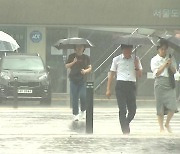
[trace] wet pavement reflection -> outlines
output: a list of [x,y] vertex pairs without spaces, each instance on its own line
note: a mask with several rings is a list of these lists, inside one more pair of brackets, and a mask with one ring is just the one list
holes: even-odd
[[166,133],[160,135],[154,108],[140,108],[137,110],[137,114],[131,125],[132,130],[130,135],[123,135],[121,132],[118,117],[118,113],[117,108],[94,108],[94,124],[93,134],[86,134],[86,120],[81,120],[77,122],[72,121],[71,109],[67,107],[26,107],[20,107],[16,109],[8,107],[0,107],[0,154],[41,154],[78,153],[109,153],[132,154],[136,153],[141,154],[170,154],[168,153],[176,154],[180,154],[180,114],[178,113],[175,115],[172,121],[173,134]]
[[179,138],[152,138],[124,137],[120,135],[114,136],[94,136],[90,135],[86,136],[87,135],[79,136],[75,135],[55,136],[50,136],[46,135],[40,136],[35,136],[1,136],[0,140],[1,144],[0,145],[0,149],[2,154],[16,154],[20,153],[27,154],[34,153],[38,154],[42,154],[70,153],[115,153],[132,154],[136,153],[141,154],[147,153],[154,154],[154,153],[161,154],[167,154],[171,153],[174,154],[178,154],[180,150],[180,142]]

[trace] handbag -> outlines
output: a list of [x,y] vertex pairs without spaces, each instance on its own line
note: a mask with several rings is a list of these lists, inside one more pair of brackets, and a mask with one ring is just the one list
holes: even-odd
[[172,69],[168,68],[169,80],[171,88],[174,89],[175,87],[175,82],[174,73],[170,70]]

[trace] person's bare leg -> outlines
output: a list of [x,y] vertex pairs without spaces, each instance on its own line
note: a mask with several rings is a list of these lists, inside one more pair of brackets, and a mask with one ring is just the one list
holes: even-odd
[[158,121],[160,128],[160,132],[164,132],[164,128],[163,123],[164,119],[164,115],[158,115],[157,118],[158,116]]
[[174,114],[174,112],[170,111],[169,110],[166,121],[165,126],[166,127],[168,132],[171,133],[172,133],[172,132],[171,128],[169,124]]

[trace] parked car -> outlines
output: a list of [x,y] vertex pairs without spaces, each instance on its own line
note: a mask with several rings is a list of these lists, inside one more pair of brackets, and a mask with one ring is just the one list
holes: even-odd
[[2,57],[0,63],[0,99],[1,101],[8,100],[13,100],[16,93],[18,100],[38,100],[43,104],[51,105],[51,84],[49,74],[49,67],[45,67],[44,63],[41,57],[37,54],[21,54],[15,53],[17,54],[8,54]]

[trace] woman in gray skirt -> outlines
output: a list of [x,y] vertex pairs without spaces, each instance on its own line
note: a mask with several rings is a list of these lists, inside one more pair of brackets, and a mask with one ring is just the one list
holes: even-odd
[[[174,87],[172,87],[170,83],[168,69],[174,74],[175,72],[176,74],[176,63],[174,57],[170,57],[172,56],[167,52],[168,47],[168,43],[164,40],[160,40],[160,44],[157,48],[158,52],[158,54],[151,59],[151,69],[153,73],[154,79],[155,77],[154,88],[154,92],[156,101],[156,105],[158,121],[160,128],[160,132],[164,132],[164,126],[165,126],[165,127],[169,133],[172,133],[171,128],[169,123],[173,116],[174,114],[176,110],[177,112],[176,96],[176,92]],[[167,114],[167,118],[165,124],[163,126],[164,116],[166,114]],[[164,112],[167,110],[167,113]]]

